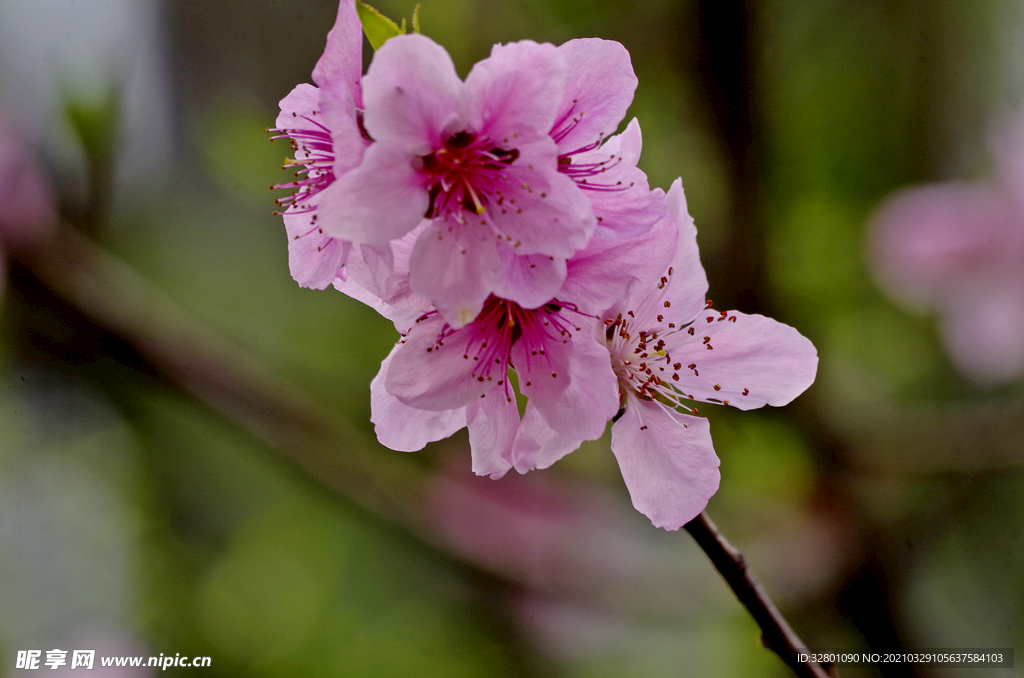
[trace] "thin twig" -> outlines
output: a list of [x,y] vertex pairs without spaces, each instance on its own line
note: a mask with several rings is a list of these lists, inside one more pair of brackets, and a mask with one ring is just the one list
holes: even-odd
[[806,650],[806,646],[792,629],[749,569],[744,555],[729,543],[704,512],[683,526],[702,549],[762,630],[762,641],[765,646],[779,656],[800,678],[838,678],[833,666],[827,670],[817,663],[800,661],[798,655]]

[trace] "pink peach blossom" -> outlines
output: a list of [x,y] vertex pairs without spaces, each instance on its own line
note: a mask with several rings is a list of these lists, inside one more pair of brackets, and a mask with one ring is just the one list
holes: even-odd
[[549,134],[568,78],[565,59],[554,46],[526,41],[495,47],[490,57],[476,64],[463,83],[444,49],[423,35],[400,35],[389,40],[378,50],[363,81],[366,131],[373,140],[359,166],[336,180],[337,191],[321,205],[324,231],[337,238],[381,247],[413,230],[426,216],[432,226],[418,238],[410,262],[411,290],[432,301],[453,328],[467,324],[480,312],[491,294],[530,308],[537,308],[553,297],[565,278],[565,261],[588,243],[596,222],[590,204],[576,183],[559,171],[557,147]]
[[[636,509],[648,516],[656,526],[674,531],[696,516],[719,487],[719,470],[707,420],[697,415],[696,401],[730,405],[743,410],[788,403],[814,382],[818,357],[812,344],[792,328],[762,316],[712,310],[706,301],[707,279],[700,263],[694,224],[688,214],[681,183],[677,180],[667,195],[668,209],[678,230],[667,233],[658,245],[675,253],[659,277],[646,286],[634,285],[625,299],[604,313],[602,331],[616,376],[622,407],[612,427],[612,447]],[[580,441],[553,429],[532,412],[528,403],[513,451],[513,462],[518,471],[547,467],[579,446]],[[658,250],[649,250],[652,261],[658,257]]]

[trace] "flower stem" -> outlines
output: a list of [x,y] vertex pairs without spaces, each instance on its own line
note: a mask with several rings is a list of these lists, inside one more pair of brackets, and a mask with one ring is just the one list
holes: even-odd
[[835,668],[831,666],[827,670],[816,662],[800,662],[798,654],[805,651],[806,646],[791,628],[748,567],[744,554],[730,544],[704,512],[684,526],[726,581],[739,600],[747,609],[762,630],[762,644],[777,655],[801,678],[838,678]]

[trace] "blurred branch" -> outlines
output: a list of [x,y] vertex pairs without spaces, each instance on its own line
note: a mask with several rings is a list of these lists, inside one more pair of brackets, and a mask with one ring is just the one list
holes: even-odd
[[778,610],[747,565],[744,555],[729,543],[704,512],[683,526],[704,551],[762,630],[762,643],[770,650],[777,654],[800,678],[838,678],[833,666],[827,671],[815,662],[801,662],[797,655],[806,649],[806,644],[798,637]]
[[760,94],[759,60],[762,52],[761,25],[758,19],[759,3],[748,0],[700,0],[696,4],[696,27],[689,25],[681,29],[686,37],[680,44],[690,43],[696,28],[697,50],[695,67],[698,80],[703,89],[706,121],[720,140],[729,164],[726,187],[729,192],[729,222],[719,252],[703,261],[719,307],[740,309],[746,312],[768,312],[766,254],[764,208],[761,193],[764,180],[765,136],[762,132],[762,98]]
[[414,530],[422,527],[423,475],[401,459],[370,458],[371,441],[364,432],[332,418],[299,390],[275,377],[255,360],[185,312],[126,265],[71,227],[58,230],[53,240],[22,261],[40,281],[79,310],[94,324],[122,338],[173,383],[252,433],[323,484],[374,515]]
[[[438,492],[450,497],[453,485],[398,454],[378,455],[379,445],[369,434],[333,417],[302,391],[263,368],[256,359],[207,327],[142,278],[129,266],[71,227],[62,227],[48,244],[22,260],[36,279],[80,311],[93,325],[122,339],[164,378],[266,443],[269,449],[301,469],[303,474],[371,514],[400,527],[438,551],[501,580],[559,597],[609,603],[618,610],[637,611],[669,602],[663,590],[672,583],[692,579],[680,571],[659,569],[645,573],[626,557],[617,567],[609,564],[608,551],[623,551],[623,534],[633,534],[632,523],[619,525],[606,514],[590,522],[576,517],[565,523],[565,531],[555,543],[541,537],[536,549],[552,548],[543,559],[560,562],[565,577],[555,577],[549,571],[539,580],[528,566],[516,568],[479,554],[479,537],[468,548],[445,533],[432,502]],[[509,524],[488,525],[487,534],[522,528],[523,515],[504,518]],[[649,598],[636,588],[637,580],[658,594]],[[737,553],[722,538],[726,553]],[[471,511],[468,521],[483,519]],[[720,558],[713,560],[723,572]],[[616,511],[612,518],[628,512]]]
[[[690,581],[694,577],[684,568],[666,571],[662,563],[645,573],[640,566],[605,557],[608,551],[623,551],[622,537],[633,538],[632,512],[623,508],[595,523],[567,522],[561,540],[549,542],[544,531],[536,532],[534,548],[548,549],[542,560],[561,564],[558,574],[548,571],[539,577],[528,556],[497,561],[479,550],[485,540],[478,536],[462,544],[439,513],[438,497],[458,498],[457,488],[476,479],[467,471],[458,475],[430,471],[405,454],[383,450],[372,436],[323,409],[320,404],[191,315],[126,264],[72,227],[64,227],[33,254],[23,254],[20,260],[34,278],[76,310],[99,331],[117,337],[140,356],[146,368],[265,444],[268,450],[334,496],[405,532],[449,559],[495,579],[555,597],[581,601],[635,615],[665,614],[700,592],[691,590],[674,598],[665,596],[664,588],[679,580]],[[482,512],[479,504],[465,510],[470,534],[487,519],[492,522],[479,533],[500,536],[529,520],[513,510]],[[570,493],[569,484],[552,479],[559,495]],[[88,355],[75,355],[74,361],[89,361]]]
[[873,421],[872,427],[853,426],[848,412],[841,418],[833,417],[834,424],[851,442],[851,461],[862,470],[888,474],[915,475],[950,473],[976,473],[1024,466],[1024,401],[1019,399],[991,400],[985,401],[960,402],[902,407],[894,403],[886,403],[884,410],[865,410],[856,412],[858,422]]
[[84,211],[76,221],[85,232],[91,235],[99,233],[108,216],[113,190],[117,143],[120,125],[121,88],[111,85],[103,97],[95,101],[85,100],[68,95],[65,107],[65,115],[81,145],[86,163],[87,194]]

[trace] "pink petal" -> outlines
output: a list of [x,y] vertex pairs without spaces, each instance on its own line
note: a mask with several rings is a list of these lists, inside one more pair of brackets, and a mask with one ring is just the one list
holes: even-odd
[[622,172],[617,172],[625,186],[633,183],[633,187],[618,193],[603,191],[583,191],[589,199],[598,222],[593,236],[608,239],[621,239],[643,234],[648,230],[660,219],[665,217],[665,208],[664,195],[660,189],[650,190],[643,172],[635,168],[623,168]]
[[420,450],[428,443],[447,438],[460,429],[466,426],[466,408],[438,411],[430,411],[409,407],[387,392],[384,384],[395,348],[389,356],[385,358],[378,373],[371,383],[371,417],[379,442],[390,449],[409,452]]
[[347,276],[378,296],[388,305],[420,314],[433,310],[434,306],[430,301],[412,292],[409,277],[410,257],[417,239],[430,225],[429,221],[424,220],[413,231],[383,247],[366,245],[356,246],[358,255],[351,258],[346,270]]
[[320,220],[325,231],[336,238],[362,243],[383,246],[390,241],[401,237],[418,225],[430,203],[415,161],[399,143],[377,142],[367,148],[362,163],[351,171],[337,178],[333,184],[324,191],[319,204]]
[[366,142],[358,126],[355,107],[351,94],[338,83],[329,82],[320,89],[320,101],[321,123],[326,125],[330,131],[334,161],[332,168],[335,176],[339,176],[360,164],[366,147]]
[[551,133],[559,142],[559,151],[565,154],[598,142],[603,138],[614,133],[631,103],[638,82],[631,65],[629,54],[621,44],[613,41],[590,38],[571,40],[558,47],[568,63],[569,80]]
[[670,530],[677,530],[700,513],[720,486],[719,461],[714,451],[707,420],[679,413],[657,403],[630,398],[624,416],[612,426],[612,450],[616,457],[634,507],[649,518],[655,526]]
[[563,435],[584,440],[594,440],[602,435],[608,422],[617,413],[619,400],[617,379],[612,370],[610,357],[607,348],[593,337],[593,328],[584,318],[580,318],[581,329],[565,337],[553,338],[544,345],[545,355],[527,354],[526,342],[521,340],[512,347],[513,362],[516,367],[520,391],[528,397],[551,428]]
[[395,276],[392,243],[405,241],[413,234],[412,230],[401,238],[383,246],[365,245],[356,245],[358,256],[353,258],[351,262],[346,268],[346,275],[376,294],[385,302],[392,303],[391,296],[391,288],[397,284],[397,278],[404,278],[407,282],[408,274]]
[[288,254],[290,273],[300,286],[317,289],[324,289],[332,283],[340,269],[345,263],[352,244],[327,236],[312,220],[312,213],[303,211],[288,211],[282,214],[288,239]]
[[646,233],[629,239],[610,240],[592,239],[586,248],[569,260],[565,283],[558,294],[558,298],[572,301],[582,310],[598,313],[623,301],[632,284],[645,284],[648,291],[654,287],[654,283],[667,269],[671,258],[676,249],[678,230],[672,219],[664,218]]
[[504,387],[496,387],[466,407],[472,458],[472,469],[475,474],[488,476],[494,479],[501,478],[511,467],[510,459],[512,447],[520,421],[518,408],[514,397],[508,398]]
[[410,260],[410,287],[417,295],[431,300],[449,323],[456,328],[464,326],[475,318],[490,294],[502,266],[496,243],[491,234],[462,228],[446,230],[444,221],[438,220],[421,235],[416,244]]
[[695,313],[706,304],[708,284],[705,272],[701,263],[696,239],[697,231],[693,218],[688,213],[687,204],[681,180],[677,178],[671,186],[666,198],[667,207],[670,217],[675,220],[679,228],[679,235],[677,249],[672,264],[675,274],[672,279],[673,304],[677,310],[689,313],[691,308]]
[[[279,104],[280,110],[275,123],[277,129],[319,129],[330,133],[332,150],[335,159],[331,169],[335,175],[339,175],[358,165],[362,158],[365,143],[356,121],[356,112],[351,93],[338,83],[332,81],[320,88],[307,84],[298,84]],[[306,160],[308,156],[299,145],[296,158],[300,161]]]
[[386,391],[412,407],[436,411],[455,409],[468,405],[496,386],[495,380],[473,377],[476,362],[471,358],[477,350],[470,351],[470,342],[474,334],[467,329],[453,332],[438,346],[437,339],[446,322],[436,314],[416,324],[392,354],[392,361],[385,380]]
[[598,150],[577,155],[571,159],[574,164],[595,164],[603,162],[607,168],[599,174],[586,178],[581,187],[589,199],[598,222],[594,236],[608,239],[633,237],[646,232],[656,223],[668,215],[664,193],[659,189],[651,191],[646,176],[636,165],[640,152],[641,141],[639,124],[634,117],[623,133],[612,137]]
[[[674,317],[690,319],[705,307],[708,284],[705,272],[700,262],[699,251],[696,240],[696,228],[692,219],[687,212],[686,201],[680,178],[671,185],[666,200],[669,216],[676,221],[679,231],[675,252],[670,263],[672,273],[664,296],[670,301]],[[643,308],[645,300],[658,292],[651,287],[636,286],[632,290],[626,307],[632,309]]]
[[525,473],[531,470],[548,468],[561,458],[579,448],[583,441],[577,437],[564,435],[554,431],[540,415],[532,403],[527,403],[526,410],[518,430],[512,453],[512,459],[515,469],[520,473]]
[[280,111],[275,122],[275,128],[280,129],[289,129],[304,125],[296,120],[300,116],[308,116],[320,108],[320,93],[318,88],[305,82],[295,86],[279,103]]
[[642,151],[642,134],[638,119],[634,117],[630,121],[622,133],[609,137],[600,149],[606,153],[620,157],[623,164],[633,167],[637,167]]
[[556,295],[566,276],[566,263],[564,259],[550,257],[538,254],[526,256],[517,256],[510,247],[500,247],[499,252],[502,262],[502,274],[495,280],[492,292],[498,297],[512,301],[526,309],[537,308],[551,301]]
[[[411,248],[410,241],[423,230],[419,227],[403,238],[392,242],[382,250],[369,246],[356,246],[345,267],[334,280],[334,285],[337,290],[375,309],[383,316],[394,322],[396,329],[403,334],[408,332],[417,319],[433,309],[433,305],[427,300],[412,293],[408,283],[408,252]],[[387,273],[393,264],[395,270]]]
[[522,255],[538,253],[567,259],[577,250],[585,246],[594,230],[596,223],[589,200],[570,178],[558,172],[554,143],[547,137],[528,137],[524,135],[517,147],[519,158],[502,173],[508,178],[502,188],[502,203],[490,205],[487,212],[499,234]]
[[517,148],[516,137],[546,135],[553,122],[558,103],[562,98],[568,74],[564,58],[553,45],[536,43],[528,40],[504,45],[495,45],[489,57],[475,64],[466,79],[465,113],[470,129],[489,138],[500,147],[506,149]]
[[[331,169],[337,176],[359,164],[366,144],[356,122],[356,113],[351,94],[339,84],[333,81],[321,88],[304,83],[298,85],[279,102],[280,111],[275,122],[277,130],[307,129],[330,133],[332,152],[335,159]],[[310,158],[301,143],[295,152],[297,160],[303,161]]]
[[[693,325],[695,333],[691,338],[685,331],[675,335],[673,339],[686,337],[686,341],[673,341],[667,338],[670,363],[681,363],[684,367],[678,371],[680,379],[672,383],[685,394],[692,395],[698,400],[728,401],[728,404],[743,410],[758,408],[767,404],[775,406],[786,405],[814,382],[818,360],[816,350],[811,342],[791,327],[760,315],[749,315],[730,311],[725,315],[711,308],[696,316]],[[696,368],[687,368],[692,363]]]
[[362,73],[363,30],[353,0],[341,0],[334,25],[328,34],[326,47],[324,52],[314,67],[312,75],[313,81],[322,87],[329,81],[335,79],[340,80],[350,90],[355,107],[363,108],[360,82]]
[[458,113],[463,87],[450,57],[443,47],[421,34],[395,36],[378,49],[363,81],[366,114],[364,120],[367,131],[376,140],[398,142],[412,156],[425,156],[439,148],[450,135],[466,128]]

